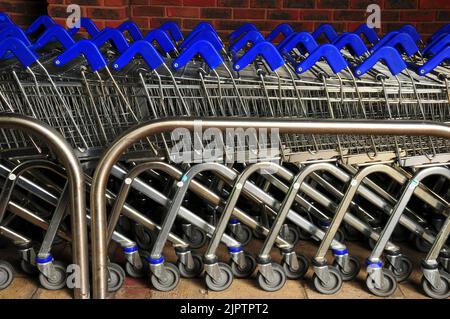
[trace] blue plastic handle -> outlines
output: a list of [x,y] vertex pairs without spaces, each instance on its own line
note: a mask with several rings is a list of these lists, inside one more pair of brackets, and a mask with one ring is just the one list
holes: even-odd
[[139,40],[135,42],[113,62],[113,69],[119,70],[130,63],[131,60],[138,55],[142,57],[151,69],[155,69],[164,63],[163,59],[151,43],[145,40]]
[[169,37],[167,33],[160,29],[155,29],[151,31],[145,36],[144,40],[150,42],[150,43],[157,42],[160,47],[164,52],[165,53],[173,52],[176,48],[174,44]]
[[418,74],[423,76],[427,74],[433,70],[442,63],[450,59],[450,46],[447,46],[442,50],[432,57],[422,66],[418,69]]
[[68,31],[70,35],[74,35],[82,28],[84,28],[88,33],[91,37],[95,37],[100,31],[92,20],[89,18],[82,17],[81,19],[80,17],[80,28],[76,28],[76,27],[69,29]]
[[91,68],[93,72],[95,72],[107,66],[107,62],[101,53],[99,49],[92,41],[86,40],[81,40],[76,43],[72,47],[65,51],[56,58],[53,63],[57,66],[63,66],[75,59],[82,54],[86,60]]
[[294,31],[290,25],[286,23],[281,23],[283,24],[279,24],[276,28],[272,30],[266,38],[267,41],[272,42],[280,33],[284,35],[285,38],[291,34],[295,32]]
[[348,33],[338,38],[338,40],[334,43],[333,43],[339,51],[343,48],[346,47],[350,52],[353,56],[360,57],[365,54],[369,52],[368,49],[361,38],[355,33]]
[[385,36],[371,48],[371,52],[374,52],[385,45],[388,41],[400,33],[399,31],[392,31],[388,33]]
[[243,48],[250,42],[251,43],[257,43],[265,40],[263,36],[260,32],[252,30],[246,33],[235,42],[231,45],[229,50],[233,55],[240,51]]
[[253,46],[246,52],[234,63],[233,67],[235,71],[240,71],[246,67],[255,60],[258,56],[262,56],[269,66],[272,71],[274,71],[285,64],[285,61],[277,49],[272,43],[267,41],[263,41],[258,43]]
[[49,43],[56,41],[58,41],[66,50],[75,44],[74,40],[69,34],[62,26],[55,24],[44,32],[34,43],[30,48],[33,50],[38,50],[44,47]]
[[18,39],[23,42],[26,46],[30,46],[31,44],[27,37],[20,27],[19,27],[15,25],[9,25],[1,30],[0,33],[0,39],[2,40],[4,39],[13,37]]
[[0,23],[7,23],[14,24],[14,23],[11,19],[6,13],[2,12],[0,12]]
[[300,50],[303,52],[310,53],[312,52],[319,46],[315,40],[312,35],[307,32],[299,32],[289,37],[288,41],[278,47],[279,51],[283,53],[283,54],[287,54],[292,51],[293,48],[296,47],[300,46]]
[[296,65],[296,72],[300,74],[305,72],[315,65],[318,61],[322,59],[327,60],[328,64],[335,74],[339,72],[348,67],[346,60],[341,55],[339,50],[332,44],[323,44],[316,49],[304,60]]
[[194,38],[198,39],[198,34],[205,31],[208,31],[212,33],[218,38],[219,38],[216,31],[215,30],[210,24],[205,22],[201,22],[189,33],[179,47],[181,49],[185,48],[192,40]]
[[245,33],[246,33],[253,30],[254,31],[258,31],[258,30],[254,24],[250,23],[245,23],[239,27],[229,35],[229,39],[233,41],[238,38]]
[[400,54],[394,47],[384,46],[375,52],[355,69],[355,75],[359,77],[365,74],[371,69],[382,59],[389,69],[391,73],[395,76],[407,68],[407,66]]
[[421,40],[421,37],[414,26],[410,24],[407,24],[403,26],[397,31],[409,34],[416,44],[417,43]]
[[180,30],[178,26],[175,22],[171,21],[168,21],[161,25],[159,29],[160,29],[168,33],[176,43],[183,40],[184,39],[183,35]]
[[127,20],[117,27],[118,30],[123,33],[126,31],[127,31],[133,40],[134,41],[138,41],[143,39],[143,36],[139,28],[136,23],[130,20]]
[[447,35],[447,33],[443,33],[436,37],[431,41],[428,43],[426,47],[422,50],[422,54],[424,55],[428,55],[429,54],[429,50],[440,41],[446,37]]
[[328,42],[333,42],[337,37],[338,35],[334,28],[329,24],[321,24],[312,34],[313,38],[316,39],[320,37],[321,35],[325,35],[325,37],[330,41]]
[[353,33],[358,35],[359,37],[361,34],[364,35],[367,40],[372,44],[373,44],[379,41],[380,39],[375,30],[375,28],[373,28],[369,27],[369,25],[365,23],[362,23],[357,29],[353,31]]
[[211,43],[215,49],[215,50],[219,52],[223,49],[224,45],[223,44],[218,37],[216,33],[206,29],[196,33],[196,35],[188,40],[187,38],[183,42],[184,46],[182,47],[186,48],[190,47],[193,44],[199,41],[200,40],[205,40]]
[[410,57],[415,54],[420,50],[414,41],[408,33],[399,33],[391,38],[390,40],[386,42],[383,46],[387,46],[396,48],[401,53],[406,53],[407,56]]
[[28,67],[38,60],[38,57],[20,40],[16,38],[8,38],[0,41],[0,57],[4,57],[7,53],[11,52],[11,54],[15,56],[20,63],[26,68]]
[[177,70],[184,66],[197,55],[200,55],[205,61],[211,69],[215,69],[224,62],[223,58],[209,41],[203,40],[198,40],[197,42],[193,43],[187,48],[174,60],[172,64],[173,68]]
[[445,34],[450,33],[450,24],[446,24],[448,25],[445,25],[438,30],[431,36],[430,41],[432,41],[434,40],[443,34]]
[[112,43],[119,53],[121,53],[128,49],[129,45],[126,39],[123,34],[119,30],[115,29],[109,29],[105,30],[102,30],[102,32],[98,34],[95,38],[91,40],[96,46],[100,48],[102,46],[107,42],[108,42]]
[[56,24],[52,18],[46,15],[41,15],[43,16],[38,17],[25,31],[26,34],[30,34],[34,33],[40,29],[42,27],[46,29],[46,30],[50,28]]
[[438,41],[434,41],[428,46],[424,49],[422,53],[425,54],[431,55],[435,55],[437,54],[445,48],[450,45],[450,34],[442,34],[438,39]]

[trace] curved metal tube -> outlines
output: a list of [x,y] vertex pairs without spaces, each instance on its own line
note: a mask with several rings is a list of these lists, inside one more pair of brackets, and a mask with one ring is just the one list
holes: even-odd
[[107,288],[106,221],[106,202],[105,195],[107,183],[112,167],[131,144],[147,136],[169,131],[178,128],[185,128],[191,130],[201,125],[202,129],[213,128],[223,129],[237,127],[246,129],[250,128],[259,129],[278,129],[280,133],[317,134],[382,135],[434,136],[450,139],[450,126],[424,121],[394,121],[386,120],[380,121],[362,120],[354,121],[328,120],[293,120],[289,119],[283,120],[237,120],[215,119],[209,120],[177,119],[153,121],[143,123],[125,132],[113,142],[103,155],[99,162],[94,175],[91,195],[92,223],[92,239],[93,257],[92,261],[93,269],[93,298],[106,298]]
[[22,115],[14,114],[0,114],[0,128],[9,129],[17,129],[38,137],[49,146],[56,156],[66,169],[67,173],[70,191],[70,200],[72,232],[73,239],[72,243],[73,247],[73,263],[79,266],[80,286],[74,289],[74,297],[80,299],[85,299],[89,298],[89,282],[87,229],[86,218],[85,195],[84,177],[80,163],[73,150],[66,140],[54,129],[39,121]]

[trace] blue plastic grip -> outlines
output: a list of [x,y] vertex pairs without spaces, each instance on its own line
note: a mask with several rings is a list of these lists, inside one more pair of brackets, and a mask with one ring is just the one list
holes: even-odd
[[396,31],[392,31],[388,33],[384,36],[384,37],[371,48],[371,52],[374,52],[385,45],[388,41],[401,32]]
[[119,70],[126,66],[135,56],[140,55],[145,61],[151,69],[155,69],[164,63],[163,59],[151,43],[145,40],[140,40],[135,42],[113,62],[113,69]]
[[430,40],[433,41],[438,37],[444,34],[450,33],[450,24],[446,24],[448,25],[445,25],[438,30],[431,36]]
[[265,40],[263,36],[260,32],[252,30],[246,33],[230,46],[229,50],[232,54],[236,54],[238,52],[247,45],[247,43],[251,42],[252,43],[257,43],[261,41],[265,41]]
[[198,34],[204,32],[208,31],[212,33],[218,38],[218,36],[215,30],[210,24],[205,22],[201,22],[188,34],[184,40],[179,46],[180,49],[182,49],[188,46],[188,45],[194,38],[198,39]]
[[245,33],[246,33],[253,30],[255,31],[259,31],[258,30],[254,24],[250,23],[245,23],[239,27],[229,35],[229,39],[233,41],[238,38]]
[[115,29],[107,29],[98,34],[95,38],[91,40],[97,47],[100,47],[104,45],[108,41],[112,43],[119,53],[121,53],[125,51],[129,46],[127,41],[123,34],[119,30]]
[[398,50],[401,49],[400,53],[405,53],[409,57],[413,55],[419,51],[418,47],[414,41],[408,33],[400,33],[390,38],[390,40],[386,42],[383,46],[387,46],[397,48]]
[[176,48],[174,44],[169,37],[167,33],[160,29],[155,29],[151,31],[145,36],[144,40],[153,43],[155,40],[161,48],[165,53],[173,52]]
[[127,20],[117,27],[118,30],[123,33],[126,31],[127,31],[133,40],[134,41],[138,41],[143,39],[143,36],[139,28],[136,24],[136,23],[130,20]]
[[310,53],[314,51],[318,46],[317,42],[315,40],[312,35],[307,32],[300,32],[298,33],[293,34],[295,35],[290,36],[286,42],[281,44],[278,48],[280,52],[284,54],[288,54],[294,47],[299,47],[297,46],[301,45],[301,49],[308,53]]
[[215,49],[215,50],[219,52],[222,50],[223,46],[222,42],[221,42],[216,33],[206,29],[196,33],[195,36],[194,36],[189,39],[186,38],[183,42],[183,48],[187,48],[191,46],[193,44],[201,40],[205,40],[211,43]]
[[415,43],[419,42],[421,39],[421,37],[414,26],[410,24],[407,24],[403,26],[397,31],[402,32],[409,34]]
[[305,72],[315,65],[320,59],[325,59],[334,73],[337,73],[349,66],[346,61],[341,55],[339,50],[332,44],[323,44],[316,49],[304,60],[296,65],[296,72],[300,74]]
[[294,31],[290,25],[286,23],[281,23],[283,24],[279,24],[276,28],[272,30],[266,38],[267,41],[271,42],[281,33],[286,37],[293,33]]
[[380,39],[376,32],[374,28],[369,27],[366,23],[362,23],[357,29],[353,31],[353,33],[358,35],[359,37],[362,33],[370,43],[373,44],[379,41]]
[[30,34],[34,33],[40,29],[42,27],[44,27],[46,30],[50,28],[56,24],[52,18],[46,15],[44,15],[39,17],[35,20],[33,22],[25,31],[26,34]]
[[176,23],[172,21],[168,21],[161,25],[159,29],[160,29],[168,33],[174,40],[176,42],[182,41],[184,39],[183,35],[180,30],[177,24]]
[[338,40],[334,43],[333,43],[339,51],[346,46],[353,56],[360,57],[364,54],[369,52],[368,51],[368,50],[362,39],[355,33],[348,33],[338,38]]
[[312,34],[313,38],[316,39],[322,35],[323,33],[329,41],[329,42],[333,42],[337,37],[338,35],[334,28],[329,24],[321,24]]
[[107,62],[101,53],[99,49],[92,41],[86,40],[81,40],[76,43],[72,47],[65,51],[57,57],[55,59],[53,63],[57,66],[63,66],[70,62],[82,54],[86,60],[91,68],[93,72],[97,71],[107,66]]
[[38,60],[38,57],[20,40],[16,38],[8,38],[0,41],[0,57],[4,57],[10,51],[25,68],[28,67]]
[[78,28],[75,27],[68,30],[69,34],[72,35],[76,34],[80,29],[81,28],[84,28],[88,33],[91,37],[94,37],[101,32],[99,30],[97,27],[91,19],[89,18],[82,17],[81,19],[80,17],[80,28]]
[[450,44],[450,34],[444,34],[436,40],[438,40],[439,41],[434,41],[428,46],[424,49],[422,53],[425,54],[430,54],[435,55],[437,54]]
[[0,23],[5,23],[14,24],[14,23],[11,19],[6,13],[2,12],[0,12]]
[[23,42],[26,46],[30,46],[31,44],[27,37],[20,27],[19,27],[15,25],[9,25],[1,30],[0,33],[0,40],[13,37],[18,39]]
[[433,70],[443,62],[450,59],[450,46],[447,46],[442,50],[432,57],[422,66],[418,69],[418,74],[423,76],[424,75],[425,75]]
[[74,40],[62,26],[55,24],[44,32],[34,43],[30,48],[33,50],[37,50],[43,48],[49,43],[56,41],[58,41],[66,50],[75,44]]
[[387,65],[390,71],[394,76],[398,74],[408,67],[407,66],[402,58],[400,54],[394,47],[384,46],[375,52],[355,69],[355,75],[359,77],[363,75],[371,69],[381,60]]
[[174,69],[178,69],[186,65],[194,56],[198,54],[202,56],[202,57],[211,69],[214,69],[223,63],[224,61],[222,57],[210,42],[205,40],[200,40],[194,43],[193,43],[187,48],[174,60],[172,65]]
[[246,67],[255,60],[256,57],[261,56],[265,59],[271,70],[274,71],[285,64],[285,61],[281,55],[273,44],[267,41],[263,41],[258,43],[253,46],[246,52],[235,62],[233,66],[234,70],[239,71]]

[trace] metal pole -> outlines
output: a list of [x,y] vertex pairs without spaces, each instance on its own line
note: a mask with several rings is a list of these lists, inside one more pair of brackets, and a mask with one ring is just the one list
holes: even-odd
[[280,133],[315,134],[382,135],[433,136],[450,139],[450,126],[427,121],[358,120],[352,121],[330,120],[248,120],[238,120],[216,119],[208,120],[179,118],[168,120],[159,120],[143,123],[125,132],[110,145],[98,163],[93,179],[91,198],[91,208],[92,226],[91,230],[93,278],[93,298],[106,298],[107,290],[107,262],[106,219],[106,199],[105,195],[108,179],[112,168],[122,154],[134,143],[147,136],[169,131],[179,128],[185,128],[192,131],[196,128],[206,129],[215,128],[222,130],[229,128],[278,129]]
[[80,286],[74,289],[74,297],[78,299],[88,299],[90,295],[89,290],[88,245],[86,217],[84,177],[80,163],[72,148],[67,142],[56,130],[41,122],[35,119],[16,114],[5,114],[0,114],[0,128],[9,129],[17,129],[38,137],[53,151],[57,158],[63,165],[67,172],[70,191],[70,195],[72,234],[73,263],[79,266]]

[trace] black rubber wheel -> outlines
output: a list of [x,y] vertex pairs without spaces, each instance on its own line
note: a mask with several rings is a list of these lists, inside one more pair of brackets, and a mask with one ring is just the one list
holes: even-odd
[[302,254],[297,254],[297,259],[299,264],[299,268],[296,270],[294,270],[285,262],[282,263],[282,266],[287,278],[290,279],[299,279],[303,278],[307,271],[309,267],[309,262],[306,256]]
[[191,233],[190,237],[185,234],[182,235],[183,240],[184,240],[189,244],[190,248],[194,249],[198,249],[204,246],[207,240],[207,237],[205,232],[197,227],[193,226],[192,225]]
[[415,239],[415,245],[416,249],[423,253],[427,253],[429,252],[431,248],[431,244],[429,243],[421,237],[420,236],[416,236]]
[[358,274],[361,268],[361,265],[359,260],[355,257],[351,255],[348,256],[349,260],[349,269],[346,271],[338,265],[336,261],[334,261],[333,265],[340,273],[343,281],[350,281],[354,279]]
[[233,273],[231,267],[227,264],[220,262],[222,263],[218,263],[219,268],[221,275],[221,280],[219,281],[215,281],[212,277],[207,274],[206,273],[205,281],[206,285],[210,290],[215,291],[222,291],[228,288],[231,284],[233,280]]
[[387,265],[387,269],[391,270],[394,275],[396,278],[397,282],[402,282],[408,279],[412,272],[412,262],[405,256],[399,256],[399,267],[394,269],[393,265],[389,264]]
[[282,266],[278,264],[274,263],[272,263],[273,272],[274,274],[273,278],[274,277],[272,281],[268,281],[262,274],[258,272],[257,279],[259,286],[264,290],[270,292],[278,291],[279,290],[285,285],[286,279],[286,274],[285,274]]
[[387,297],[393,294],[397,288],[397,282],[396,278],[392,272],[388,269],[382,269],[383,273],[382,284],[380,288],[376,288],[374,282],[370,276],[367,276],[366,283],[367,287],[374,295],[382,297]]
[[145,276],[146,272],[144,265],[139,269],[134,266],[134,265],[127,261],[125,265],[125,270],[128,275],[133,278],[142,278]]
[[179,270],[174,264],[170,263],[165,263],[167,264],[164,264],[167,274],[166,278],[163,282],[159,278],[152,274],[150,279],[152,284],[154,288],[160,291],[170,291],[174,289],[178,284],[180,280],[180,274]]
[[294,246],[298,243],[300,237],[299,233],[297,229],[294,225],[288,225],[288,231],[286,235],[285,235],[281,237]]
[[193,254],[192,256],[193,260],[193,265],[192,269],[187,268],[185,264],[184,264],[179,261],[177,263],[178,268],[182,277],[185,278],[192,278],[197,277],[202,273],[203,269],[203,262],[201,256]]
[[242,246],[245,246],[249,244],[253,237],[252,235],[252,231],[248,226],[241,224],[239,228],[240,230],[237,234],[233,233],[232,236],[235,239],[239,242],[240,242]]
[[0,290],[7,288],[12,282],[14,278],[14,269],[12,265],[9,262],[5,261],[0,261]]
[[22,271],[28,275],[33,275],[33,276],[38,274],[39,272],[38,268],[34,265],[33,265],[27,261],[22,259],[20,263],[20,267]]
[[256,268],[256,263],[255,259],[252,255],[245,253],[245,266],[242,268],[232,260],[230,261],[230,265],[233,273],[236,278],[246,278],[251,276],[255,270]]
[[313,283],[317,291],[318,291],[323,294],[331,295],[336,293],[341,289],[343,281],[340,273],[337,269],[332,266],[328,266],[329,271],[330,275],[330,279],[327,283],[322,282],[316,274],[313,275]]
[[126,276],[125,272],[121,266],[115,263],[110,263],[108,266],[108,291],[110,292],[114,292],[120,289],[122,286]]
[[423,289],[427,296],[434,299],[446,299],[450,297],[450,278],[444,274],[440,272],[441,285],[437,289],[432,286],[425,277],[422,277],[421,284]]
[[66,270],[66,266],[60,262],[53,261],[53,265],[55,270],[55,277],[52,279],[48,278],[41,273],[39,275],[39,280],[41,285],[45,288],[49,290],[58,290],[64,288],[66,285],[66,279],[67,275]]
[[149,230],[144,228],[143,230],[142,228],[142,234],[138,234],[135,230],[135,234],[134,239],[140,250],[145,250],[150,251],[152,248],[156,238],[155,234]]

